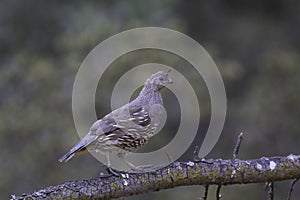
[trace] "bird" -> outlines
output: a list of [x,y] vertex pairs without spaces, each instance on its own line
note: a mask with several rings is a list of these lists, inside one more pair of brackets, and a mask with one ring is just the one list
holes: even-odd
[[139,168],[125,158],[131,153],[135,152],[148,142],[151,137],[155,135],[157,129],[160,124],[163,114],[162,109],[164,109],[163,105],[163,101],[160,91],[169,84],[173,83],[172,79],[169,78],[170,69],[168,72],[163,71],[159,71],[151,75],[146,81],[142,89],[137,97],[126,105],[124,105],[108,114],[101,119],[94,122],[86,136],[81,139],[71,150],[59,159],[59,162],[66,162],[71,159],[75,155],[80,154],[89,150],[105,155],[107,160],[107,167],[109,172],[116,174],[114,170],[111,168],[110,153],[116,153],[118,157],[122,160],[132,169],[137,169]]

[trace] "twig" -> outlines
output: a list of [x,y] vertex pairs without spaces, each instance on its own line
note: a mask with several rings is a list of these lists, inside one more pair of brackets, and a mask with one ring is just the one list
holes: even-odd
[[208,195],[209,185],[205,185],[205,191],[203,199],[202,197],[203,200],[207,200]]
[[221,196],[220,192],[222,185],[218,185],[216,193],[216,199],[219,200],[220,200],[222,195]]
[[237,159],[238,157],[239,150],[243,137],[242,138],[243,134],[242,132],[241,132],[238,137],[238,139],[234,148],[233,153],[233,160]]
[[194,150],[193,153],[193,161],[197,162],[201,160],[199,157],[199,151],[200,149],[198,145],[196,145]]
[[273,200],[274,198],[274,182],[267,182],[266,185],[265,189],[268,193],[268,198],[269,200]]
[[291,184],[291,185],[288,196],[287,200],[290,200],[291,199],[291,195],[295,184],[299,179],[299,178],[295,179],[294,179]]
[[174,162],[173,161],[171,157],[168,152],[164,149],[163,150],[166,154],[170,163]]
[[208,161],[204,158],[199,158],[199,150],[200,150],[199,146],[196,145],[194,150],[193,153],[193,161],[196,162],[200,162],[208,164],[213,164],[213,162],[210,162]]

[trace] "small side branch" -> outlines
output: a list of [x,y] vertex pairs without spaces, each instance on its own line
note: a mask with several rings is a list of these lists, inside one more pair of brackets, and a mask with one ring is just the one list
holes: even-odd
[[238,137],[238,139],[233,151],[233,158],[234,160],[238,158],[239,149],[243,138],[243,133],[241,132]]
[[201,199],[206,200],[207,200],[208,197],[209,185],[205,185],[205,188],[204,197]]
[[193,152],[193,161],[197,162],[201,160],[201,158],[200,160],[198,153],[199,155],[199,146],[195,146],[195,148]]
[[290,200],[291,198],[291,194],[292,194],[295,183],[300,179],[298,178],[294,180],[293,181],[290,188],[287,200]]
[[216,199],[219,200],[221,199],[221,194],[220,193],[222,185],[218,185],[216,192]]
[[85,199],[89,198],[100,199],[105,199],[118,198],[166,189],[180,186],[197,185],[227,185],[236,184],[257,183],[270,182],[300,178],[300,155],[291,155],[284,157],[264,157],[259,159],[249,160],[239,160],[205,159],[198,162],[188,161],[190,162],[175,162],[163,168],[152,172],[140,173],[128,173],[124,172],[121,176],[101,177],[88,180],[72,181],[56,186],[50,186],[36,191],[36,192],[19,196],[12,195],[11,198],[19,200],[46,199]]
[[268,194],[268,198],[269,200],[273,200],[274,198],[274,182],[270,182],[266,183],[266,188],[265,188]]

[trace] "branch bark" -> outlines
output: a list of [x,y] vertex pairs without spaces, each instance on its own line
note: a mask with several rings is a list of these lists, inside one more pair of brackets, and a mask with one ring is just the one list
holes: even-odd
[[161,169],[152,172],[140,173],[122,173],[120,177],[114,176],[104,178],[101,177],[88,180],[72,181],[55,186],[50,186],[39,190],[30,194],[24,194],[20,196],[12,195],[11,199],[21,200],[40,199],[108,199],[129,196],[171,188],[179,186],[196,185],[222,185],[241,184],[254,183],[271,182],[292,179],[300,179],[300,155],[290,155],[283,157],[263,157],[259,159],[249,160],[239,160],[205,159],[195,162],[175,162]]

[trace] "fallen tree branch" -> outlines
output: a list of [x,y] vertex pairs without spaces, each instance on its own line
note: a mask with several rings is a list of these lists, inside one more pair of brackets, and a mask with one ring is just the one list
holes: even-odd
[[67,182],[63,184],[55,186],[50,186],[39,190],[31,194],[24,194],[20,196],[12,195],[10,199],[27,200],[34,199],[105,199],[116,198],[128,196],[182,186],[193,185],[223,185],[240,184],[270,182],[300,178],[300,155],[290,155],[285,157],[263,157],[259,159],[249,160],[239,160],[205,159],[195,162],[175,162],[163,168],[153,172],[139,173],[123,173],[120,177],[114,176],[103,178],[96,178],[88,180],[84,180]]

